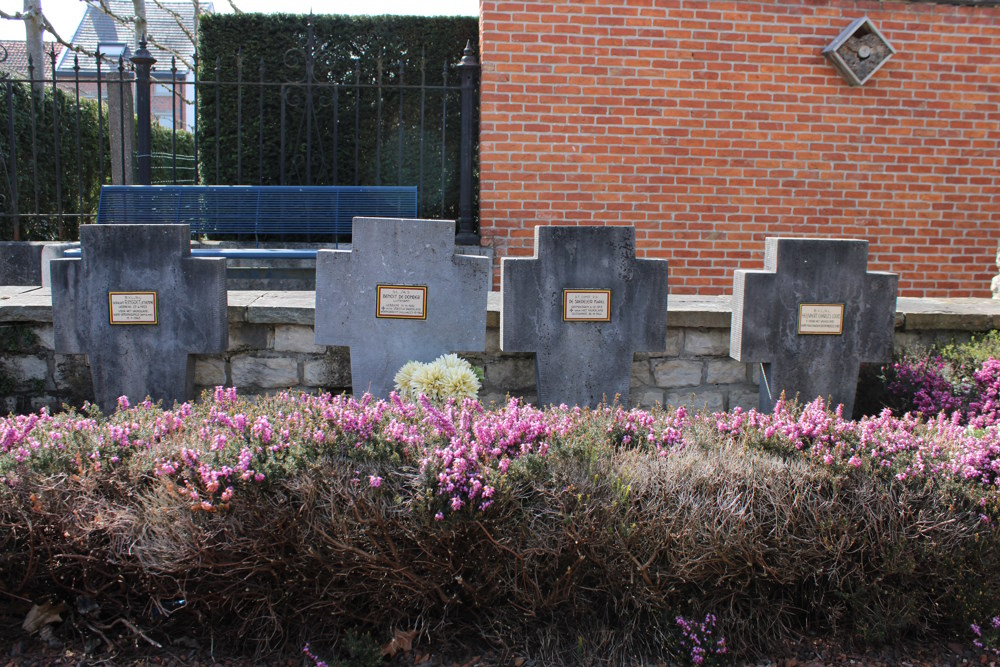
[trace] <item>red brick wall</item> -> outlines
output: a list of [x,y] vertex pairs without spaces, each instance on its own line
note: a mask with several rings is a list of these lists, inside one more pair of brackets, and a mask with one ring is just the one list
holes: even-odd
[[[870,241],[870,269],[899,272],[901,296],[987,296],[1000,234],[1000,8],[956,6],[928,2],[816,1],[735,2],[676,0],[481,0],[481,222],[484,244],[495,246],[497,256],[530,254],[537,224],[634,224],[641,256],[669,259],[671,293],[730,294],[734,268],[762,269],[764,237],[778,235],[862,238]],[[898,53],[862,87],[850,87],[820,53],[852,20],[867,14]]]

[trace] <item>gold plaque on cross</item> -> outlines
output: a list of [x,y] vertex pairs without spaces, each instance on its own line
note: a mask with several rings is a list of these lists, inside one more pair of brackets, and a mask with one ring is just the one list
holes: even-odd
[[611,289],[563,289],[563,320],[567,322],[606,322],[611,320]]
[[109,308],[109,320],[111,325],[156,325],[158,322],[157,295],[155,291],[131,291],[127,292],[108,292]]
[[828,304],[804,303],[799,305],[798,334],[803,335],[843,335],[844,304]]
[[380,284],[377,288],[376,309],[376,318],[383,319],[416,319],[425,320],[427,315],[427,286],[384,285]]

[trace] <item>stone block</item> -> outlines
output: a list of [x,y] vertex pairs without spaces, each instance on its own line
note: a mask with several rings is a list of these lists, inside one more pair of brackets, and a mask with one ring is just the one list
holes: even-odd
[[54,340],[54,330],[52,325],[43,324],[33,328],[33,331],[38,340],[38,343],[41,348],[48,351],[54,351],[55,347]]
[[279,291],[277,292],[265,292],[251,302],[246,309],[246,317],[248,322],[262,324],[295,324],[307,326],[313,326],[315,313],[315,296],[313,291]]
[[673,328],[667,330],[666,345],[662,354],[666,356],[679,356],[683,348],[684,334],[685,329],[677,328]]
[[724,397],[722,392],[714,390],[704,390],[696,392],[682,392],[684,391],[673,392],[667,391],[666,396],[667,404],[673,407],[683,406],[691,413],[704,411],[713,412],[720,412],[724,410]]
[[334,388],[339,389],[351,387],[351,379],[349,359],[345,348],[338,348],[345,352],[341,354],[329,354],[319,359],[307,360],[303,365],[303,384],[308,387],[328,389]]
[[261,324],[250,324],[236,323],[229,326],[228,352],[233,353],[254,350],[274,349],[274,329],[271,325]]
[[653,408],[656,405],[664,405],[664,390],[654,387],[631,387],[629,397],[629,407]]
[[234,356],[231,363],[232,384],[237,387],[282,388],[294,387],[299,385],[298,360],[287,357],[261,357],[246,355]]
[[217,357],[196,356],[194,370],[195,375],[194,379],[195,385],[212,387],[228,385],[225,360]]
[[760,399],[759,390],[749,389],[733,389],[729,393],[727,410],[731,410],[736,407],[740,407],[745,411],[758,408]]
[[85,355],[62,355],[58,353],[54,355],[55,359],[55,367],[54,376],[56,385],[60,387],[69,386],[76,386],[82,384],[88,387],[91,383],[90,378],[90,370]]
[[46,359],[35,356],[23,356],[22,355],[4,358],[2,365],[3,372],[13,379],[19,387],[30,387],[35,384],[41,383],[40,387],[45,385],[49,375],[48,364]]
[[725,329],[693,329],[685,329],[684,336],[684,353],[688,356],[728,356],[730,348],[730,342],[729,331]]
[[653,375],[651,371],[651,362],[648,357],[643,359],[637,354],[637,359],[633,361],[630,382],[630,391],[641,385],[650,385],[654,383]]
[[729,359],[724,360],[707,360],[706,384],[721,384],[742,383],[747,382],[747,364]]
[[485,352],[494,354],[500,352],[499,337],[499,327],[491,327],[486,330],[485,348]]
[[283,325],[279,324],[274,326],[274,336],[273,349],[278,352],[295,352],[317,354],[325,353],[326,346],[315,344],[315,332],[312,327],[297,325]]
[[691,386],[701,385],[703,362],[695,360],[673,360],[653,361],[653,375],[657,386],[663,388]]
[[43,242],[1,241],[0,246],[0,285],[31,286],[42,286],[41,273]]
[[485,368],[484,385],[502,394],[528,390],[533,392],[536,382],[534,360],[527,355],[509,355],[495,358],[492,363]]

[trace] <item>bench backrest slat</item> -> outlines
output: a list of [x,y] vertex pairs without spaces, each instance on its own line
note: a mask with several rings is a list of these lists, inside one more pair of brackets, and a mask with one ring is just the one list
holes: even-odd
[[415,218],[417,214],[417,188],[413,186],[106,186],[102,187],[97,216],[97,223],[138,224],[190,224],[192,234],[234,235],[239,234],[351,234],[353,217]]

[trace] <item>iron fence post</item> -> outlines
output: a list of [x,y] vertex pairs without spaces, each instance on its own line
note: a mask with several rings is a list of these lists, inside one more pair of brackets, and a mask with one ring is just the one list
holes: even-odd
[[150,73],[152,66],[156,61],[147,48],[145,36],[140,41],[139,48],[130,60],[135,65],[136,73],[136,89],[137,137],[137,184],[151,185],[151,116]]
[[458,66],[461,82],[461,123],[459,167],[460,171],[460,193],[458,230],[456,236],[456,245],[480,245],[480,236],[476,227],[473,205],[473,190],[474,158],[473,147],[475,127],[474,109],[476,85],[479,74],[480,67],[473,54],[471,43],[467,42],[463,56]]
[[6,79],[6,88],[8,119],[9,166],[7,170],[10,180],[11,206],[13,230],[12,240],[20,242],[20,222],[18,212],[18,193],[17,189],[18,181],[16,139],[14,93],[12,80]]

